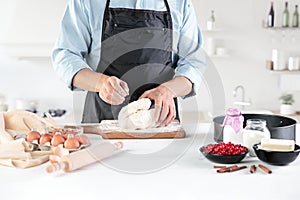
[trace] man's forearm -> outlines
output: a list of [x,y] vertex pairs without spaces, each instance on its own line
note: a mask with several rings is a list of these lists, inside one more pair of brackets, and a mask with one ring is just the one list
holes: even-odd
[[[100,88],[100,87],[105,81],[105,80],[109,77],[103,74],[99,73],[98,73],[86,68],[81,70],[74,76],[73,81],[73,86],[74,86],[81,89],[94,92],[99,92]],[[176,97],[184,96],[190,93],[192,89],[192,84],[190,80],[185,77],[181,76],[179,76],[167,82],[162,84],[161,86],[163,86],[170,90],[173,94],[175,98]]]
[[173,93],[174,97],[178,97],[188,95],[192,90],[193,85],[192,85],[191,81],[187,78],[183,76],[178,76],[173,79],[161,85],[167,88]]
[[74,86],[81,89],[93,92],[99,92],[100,88],[100,87],[104,81],[109,77],[105,75],[100,73],[95,72],[89,69],[86,68],[81,70],[74,76],[72,83],[73,85]]

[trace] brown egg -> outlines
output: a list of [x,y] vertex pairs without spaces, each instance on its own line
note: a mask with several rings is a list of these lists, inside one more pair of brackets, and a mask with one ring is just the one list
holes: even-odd
[[33,142],[35,140],[39,140],[41,136],[40,137],[40,133],[36,131],[32,131],[28,133],[26,139],[27,142]]
[[84,144],[85,145],[90,144],[90,142],[89,138],[85,135],[81,134],[81,135],[76,136],[78,140],[80,143],[80,144]]
[[62,131],[58,130],[55,130],[50,133],[52,136],[53,136],[57,134],[55,133],[62,134]]
[[64,144],[65,140],[63,136],[59,133],[57,133],[52,137],[51,141],[51,145],[53,146],[57,146],[61,144]]
[[39,142],[39,144],[43,144],[42,145],[49,142],[50,144],[51,142],[51,140],[53,136],[50,134],[46,134],[48,133],[44,134],[43,134],[40,139]]
[[75,135],[76,133],[72,131],[69,131],[64,134],[64,138],[67,139],[68,137],[68,135],[73,135],[75,138]]
[[76,149],[80,147],[80,144],[77,138],[78,137],[75,137],[71,134],[70,134],[67,139],[64,143],[64,147],[67,149]]

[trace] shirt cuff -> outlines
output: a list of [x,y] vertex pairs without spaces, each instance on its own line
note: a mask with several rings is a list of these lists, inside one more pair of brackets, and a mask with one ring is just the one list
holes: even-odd
[[194,96],[196,95],[200,87],[201,81],[202,83],[201,73],[198,72],[193,68],[189,66],[181,66],[180,68],[175,71],[175,73],[174,77],[182,76],[188,79],[192,84],[192,89],[190,93],[184,96],[182,96],[183,99]]

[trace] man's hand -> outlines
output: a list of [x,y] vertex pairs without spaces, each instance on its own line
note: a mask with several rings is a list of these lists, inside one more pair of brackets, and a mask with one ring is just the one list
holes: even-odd
[[112,105],[118,105],[122,104],[125,100],[125,97],[129,95],[129,91],[127,83],[121,80],[114,76],[102,76],[100,83],[101,82],[99,89],[99,95],[102,100]]
[[129,95],[129,90],[126,82],[123,81],[117,78],[118,77],[103,75],[105,74],[95,72],[90,69],[86,68],[80,70],[74,77],[72,82],[73,86],[89,91],[99,93],[100,98],[106,102],[106,103],[114,105],[118,105],[124,102],[125,98],[125,97]]
[[143,93],[143,95],[139,98],[148,98],[155,101],[155,118],[157,125],[162,126],[166,126],[168,125],[175,119],[176,115],[174,100],[175,95],[174,94],[168,87],[161,85],[153,89],[147,91]]

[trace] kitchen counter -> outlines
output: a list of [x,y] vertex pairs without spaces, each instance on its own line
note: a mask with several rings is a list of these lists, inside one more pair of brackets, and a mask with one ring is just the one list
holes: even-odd
[[[188,136],[184,139],[168,140],[124,140],[124,149],[119,153],[101,163],[97,163],[76,171],[69,173],[46,174],[45,170],[46,164],[25,170],[0,167],[0,200],[15,199],[64,199],[68,200],[79,199],[128,199],[133,200],[164,199],[180,200],[217,199],[270,199],[275,200],[290,199],[299,199],[300,193],[298,189],[300,177],[300,158],[289,165],[282,167],[266,165],[272,170],[274,174],[266,174],[259,170],[254,174],[250,174],[248,169],[231,173],[217,174],[212,163],[203,157],[198,150],[200,146],[212,142],[213,137],[210,124],[206,123],[192,123],[182,122]],[[240,165],[250,165],[262,163],[255,158],[246,158]],[[88,134],[93,143],[103,142],[100,136]],[[298,126],[297,142],[300,135]]]

